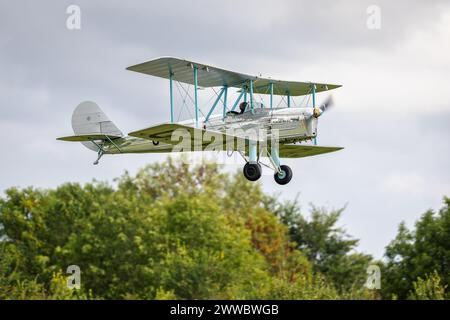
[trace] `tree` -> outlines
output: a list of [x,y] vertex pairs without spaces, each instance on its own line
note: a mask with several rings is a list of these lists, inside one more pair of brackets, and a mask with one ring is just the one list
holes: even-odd
[[444,198],[444,206],[436,213],[430,210],[423,214],[421,218],[415,223],[415,230],[409,230],[404,223],[400,224],[396,238],[387,246],[385,251],[386,265],[383,271],[382,284],[382,289],[385,296],[390,297],[395,294],[401,299],[406,299],[410,292],[414,290],[414,283],[419,278],[426,279],[429,274],[435,272],[439,276],[443,286],[448,288],[450,280],[450,198]]
[[[0,243],[4,254],[0,257],[1,274],[0,289],[4,296],[12,298],[71,298],[75,297],[164,299],[169,298],[198,299],[225,298],[271,298],[273,285],[293,286],[298,284],[299,279],[309,279],[312,289],[316,283],[306,257],[294,247],[288,236],[287,228],[270,212],[265,209],[261,188],[244,180],[241,175],[231,176],[221,173],[215,164],[192,166],[170,160],[165,163],[148,166],[133,176],[126,174],[116,180],[116,186],[95,182],[84,185],[66,183],[52,190],[22,189],[12,188],[6,191],[6,197],[0,200]],[[74,295],[61,289],[64,269],[73,264],[80,266],[82,295]]]
[[24,262],[21,253],[13,246],[4,242],[0,242],[0,300],[13,299],[35,299],[39,300],[54,299],[86,299],[91,297],[89,293],[87,294],[81,291],[69,289],[66,284],[66,278],[60,273],[54,274],[49,283],[48,287],[34,279],[30,279],[17,271],[20,264]]
[[358,241],[348,236],[344,230],[336,226],[343,209],[335,210],[328,212],[324,209],[313,206],[310,215],[310,219],[306,219],[302,213],[297,201],[282,203],[278,202],[272,198],[268,198],[266,204],[270,210],[274,212],[289,229],[291,240],[296,243],[296,248],[304,253],[312,263],[314,271],[322,274],[331,281],[341,290],[347,290],[353,287],[362,287],[367,276],[366,270],[372,260],[370,255],[359,253],[355,251]]
[[409,298],[415,300],[445,300],[445,294],[446,286],[441,285],[441,279],[436,271],[431,274],[427,275],[425,279],[422,279],[420,276],[413,284],[414,290],[410,293]]
[[[95,181],[84,185],[67,183],[53,189],[43,190],[30,187],[22,189],[10,188],[0,200],[0,299],[258,299],[366,299],[377,298],[373,293],[362,289],[358,282],[361,271],[365,275],[367,257],[353,251],[357,241],[348,237],[343,230],[335,227],[339,213],[313,208],[311,221],[302,217],[297,204],[283,203],[264,194],[259,184],[246,181],[239,172],[233,176],[222,172],[217,165],[205,163],[194,166],[170,158],[163,163],[150,165],[131,175],[127,173],[115,180],[114,185]],[[78,265],[81,270],[81,291],[68,290],[64,272],[69,265]]]

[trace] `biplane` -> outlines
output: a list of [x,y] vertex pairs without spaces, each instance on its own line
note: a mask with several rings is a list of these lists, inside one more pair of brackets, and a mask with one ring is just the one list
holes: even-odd
[[[340,85],[308,82],[282,81],[239,73],[191,61],[170,57],[163,57],[128,67],[129,70],[169,80],[169,89],[170,121],[132,132],[125,136],[118,128],[94,102],[87,101],[78,105],[72,116],[72,127],[75,135],[57,138],[64,141],[80,142],[86,147],[97,152],[98,156],[94,164],[98,164],[101,157],[106,154],[137,153],[156,153],[210,151],[238,152],[245,162],[242,173],[250,181],[257,181],[262,175],[261,158],[268,158],[269,162],[267,166],[274,170],[274,178],[277,183],[283,185],[289,183],[292,177],[292,171],[289,166],[282,164],[280,159],[308,157],[340,150],[341,147],[317,146],[317,131],[318,119],[332,104],[331,98],[321,105],[316,105],[316,94],[340,87]],[[189,120],[175,121],[174,108],[174,83],[183,84],[193,89],[192,101],[195,117]],[[205,115],[200,108],[199,89],[215,88],[216,98]],[[299,107],[294,105],[294,98],[309,96],[306,106]],[[255,95],[263,95],[268,98],[268,103],[256,102]],[[229,97],[230,89],[234,89],[232,104]],[[275,106],[275,98],[282,99]]]

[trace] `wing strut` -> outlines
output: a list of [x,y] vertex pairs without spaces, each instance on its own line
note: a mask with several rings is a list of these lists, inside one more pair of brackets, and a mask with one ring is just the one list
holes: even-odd
[[[312,100],[313,108],[315,108],[315,99],[316,85],[314,84],[311,85],[312,96]],[[317,146],[317,133],[316,131],[316,136],[315,136],[313,141],[315,146],[316,144]],[[316,130],[317,132],[317,129]]]
[[196,128],[198,128],[198,89],[198,68],[195,64],[193,67],[194,84],[194,88],[195,106],[195,112]]
[[226,90],[226,86],[224,86],[221,90],[212,106],[205,119],[205,121],[206,123],[209,119],[211,115],[216,107],[222,96],[225,92]]
[[173,100],[173,72],[171,71],[169,71],[170,89],[170,107],[171,123],[174,123],[174,117]]

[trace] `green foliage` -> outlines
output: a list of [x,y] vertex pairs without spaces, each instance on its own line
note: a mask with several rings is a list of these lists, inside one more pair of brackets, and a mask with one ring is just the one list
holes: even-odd
[[88,293],[78,290],[72,290],[67,287],[67,278],[60,273],[54,274],[47,286],[45,284],[37,282],[36,279],[29,280],[25,277],[20,277],[15,271],[11,272],[11,265],[7,260],[13,256],[4,251],[5,245],[2,243],[1,257],[0,262],[0,300],[10,299],[15,300],[25,299],[32,300],[56,300],[87,299],[92,296]]
[[448,288],[450,280],[450,198],[444,198],[444,207],[437,213],[430,211],[426,212],[415,224],[415,230],[411,231],[406,227],[404,223],[400,224],[397,236],[386,248],[386,265],[383,271],[382,284],[382,289],[385,297],[389,297],[395,294],[400,299],[406,299],[411,291],[415,290],[414,282],[419,278],[421,287],[424,287],[424,282],[428,274],[434,272],[439,276],[443,286]]
[[[2,239],[2,296],[6,298],[35,298],[33,292],[37,293],[36,298],[72,298],[63,289],[60,274],[71,264],[79,265],[81,272],[82,291],[86,297],[136,299],[164,299],[168,298],[197,299],[257,298],[265,287],[267,292],[272,277],[284,273],[295,279],[297,274],[309,272],[309,263],[301,253],[293,249],[284,227],[272,214],[263,208],[261,189],[242,181],[240,176],[232,177],[219,173],[217,166],[210,164],[192,167],[180,162],[176,163],[169,160],[166,164],[157,164],[144,168],[134,176],[127,174],[118,179],[116,188],[103,183],[93,183],[82,186],[75,184],[65,184],[53,190],[19,189],[12,188],[6,191],[6,198],[1,200],[0,235]],[[228,191],[240,189],[255,190],[249,195],[233,198]],[[10,291],[11,287],[21,291],[21,296]]]
[[[0,200],[0,299],[379,299],[378,293],[363,288],[362,283],[366,276],[365,270],[372,257],[355,252],[357,240],[349,238],[342,229],[335,227],[342,210],[329,212],[313,207],[309,221],[301,213],[297,203],[283,203],[264,194],[259,185],[245,180],[240,173],[233,175],[221,173],[217,165],[207,164],[192,166],[169,158],[166,162],[145,167],[135,175],[125,174],[116,180],[114,185],[96,182],[83,185],[67,183],[50,190],[10,188]],[[435,278],[417,281],[412,298],[438,297],[441,292]],[[78,265],[81,270],[81,290],[72,290],[67,287],[66,269],[70,265]],[[403,245],[405,252],[411,252],[407,245]],[[404,237],[411,239],[412,235],[406,232]]]
[[446,286],[441,285],[441,279],[436,271],[430,275],[427,275],[425,279],[419,278],[413,284],[414,289],[412,293],[410,293],[410,299],[419,300],[445,300],[445,294]]
[[314,271],[322,274],[333,283],[342,291],[348,290],[351,288],[362,287],[366,278],[366,270],[372,258],[370,255],[355,252],[358,241],[349,237],[342,228],[337,227],[336,225],[341,214],[344,209],[335,210],[328,212],[322,208],[312,207],[309,220],[303,215],[297,201],[280,204],[275,198],[269,198],[266,205],[279,216],[282,222],[288,226],[291,239],[297,244],[297,249],[304,252],[313,265]]

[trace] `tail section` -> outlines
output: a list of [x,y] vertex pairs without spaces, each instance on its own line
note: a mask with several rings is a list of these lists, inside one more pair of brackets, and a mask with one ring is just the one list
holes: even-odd
[[[79,104],[75,109],[72,115],[72,128],[76,136],[85,136],[92,135],[90,136],[103,135],[117,137],[122,137],[123,135],[121,131],[117,127],[100,108],[96,103],[90,101],[86,101]],[[83,141],[82,144],[86,147],[94,151],[98,151],[98,147],[93,142],[87,141]]]

